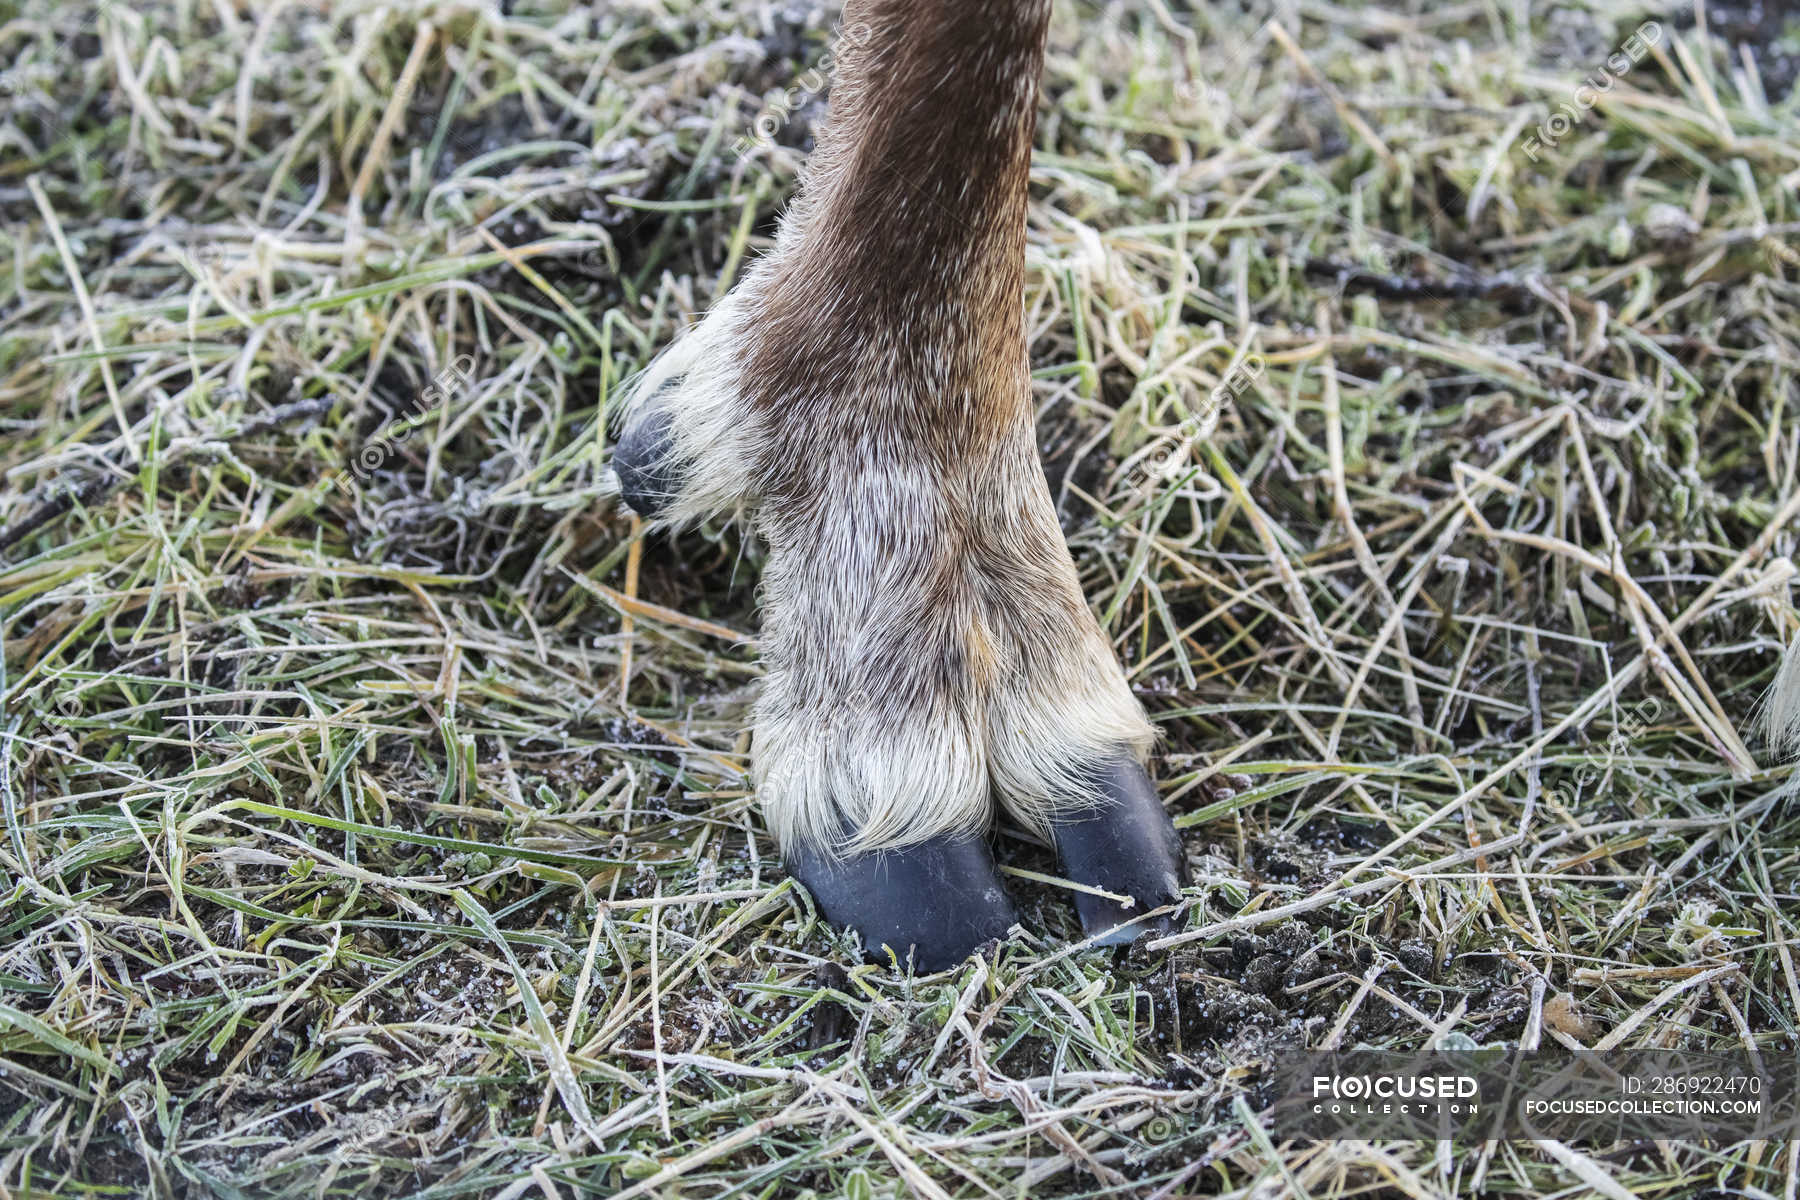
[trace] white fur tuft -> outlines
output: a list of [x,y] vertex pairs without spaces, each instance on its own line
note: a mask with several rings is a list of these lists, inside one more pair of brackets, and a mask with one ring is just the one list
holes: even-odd
[[717,304],[701,321],[681,335],[629,384],[623,407],[626,422],[642,421],[652,410],[668,412],[672,421],[669,457],[680,468],[673,474],[682,481],[668,508],[657,516],[659,525],[685,524],[737,508],[750,496],[754,485],[752,447],[756,433],[740,395],[740,334],[745,311],[753,302],[753,284],[749,280]]
[[1766,744],[1782,759],[1800,758],[1800,636],[1796,636],[1785,651],[1774,680],[1761,702],[1757,718],[1758,730]]

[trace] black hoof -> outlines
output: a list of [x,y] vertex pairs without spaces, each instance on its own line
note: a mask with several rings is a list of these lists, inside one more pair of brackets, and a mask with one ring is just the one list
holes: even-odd
[[785,854],[786,868],[810,891],[827,920],[860,933],[868,957],[883,962],[888,948],[903,965],[910,951],[915,970],[931,973],[954,966],[983,944],[1005,936],[1018,917],[1001,883],[984,840],[937,838],[901,849],[834,860],[802,849]]
[[1181,842],[1148,776],[1132,757],[1123,755],[1106,761],[1094,771],[1092,781],[1100,799],[1094,807],[1053,826],[1055,844],[1067,876],[1074,882],[1133,898],[1131,906],[1085,892],[1075,892],[1074,901],[1088,936],[1107,934],[1101,944],[1126,944],[1147,930],[1162,933],[1170,932],[1173,923],[1167,915],[1144,921],[1143,913],[1176,902],[1187,872]]
[[676,495],[678,470],[672,453],[671,416],[665,409],[653,409],[624,430],[612,453],[612,463],[619,480],[622,498],[640,517],[653,518],[665,509]]

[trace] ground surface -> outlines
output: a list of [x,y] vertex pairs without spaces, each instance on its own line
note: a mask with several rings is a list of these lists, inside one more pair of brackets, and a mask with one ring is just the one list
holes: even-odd
[[[821,102],[773,107],[774,145],[733,151],[773,103],[826,54],[829,11],[769,3],[645,1],[508,15],[455,5],[0,4],[0,1194],[422,1195],[1794,1194],[1792,1148],[1270,1145],[1246,1121],[1263,1102],[1257,1066],[1282,1047],[1445,1036],[1794,1048],[1800,821],[1776,790],[1789,778],[1741,729],[1799,625],[1789,594],[1800,466],[1800,122],[1789,94],[1796,32],[1757,7],[1656,10],[1642,4],[1058,3],[1035,170],[1028,299],[1042,440],[1090,597],[1164,734],[1157,770],[1197,876],[1184,938],[1120,953],[1072,948],[1077,926],[1063,892],[1017,876],[1031,932],[987,963],[910,979],[853,955],[781,872],[745,786],[759,551],[734,526],[649,540],[634,565],[599,417],[622,380],[704,308],[772,229]],[[1660,38],[1621,80],[1603,66],[1647,19]],[[1215,431],[1186,436],[1238,361]],[[1017,872],[1055,862],[1016,837],[1002,854]]]

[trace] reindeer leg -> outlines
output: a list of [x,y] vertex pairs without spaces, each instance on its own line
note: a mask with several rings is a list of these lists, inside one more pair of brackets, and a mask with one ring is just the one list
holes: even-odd
[[705,321],[653,366],[636,392],[615,458],[625,498],[642,512],[675,521],[745,502],[771,551],[763,582],[765,680],[754,731],[757,790],[786,862],[832,921],[858,929],[870,954],[885,949],[928,970],[946,966],[1010,928],[1015,917],[983,839],[995,802],[1057,846],[1066,874],[1087,889],[1075,901],[1088,933],[1121,942],[1146,927],[1145,912],[1176,900],[1184,868],[1180,844],[1142,765],[1153,735],[1081,593],[1036,454],[1022,311],[1026,187],[1049,0],[848,0],[829,118],[774,248]]

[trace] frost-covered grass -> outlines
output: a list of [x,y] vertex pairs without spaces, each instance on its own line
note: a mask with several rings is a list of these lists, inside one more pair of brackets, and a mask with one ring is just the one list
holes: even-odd
[[[1297,1146],[1250,1129],[1268,1056],[1306,1044],[1607,1038],[1794,1053],[1800,821],[1778,796],[1790,773],[1741,733],[1800,620],[1789,595],[1800,510],[1800,151],[1790,31],[1606,0],[1400,4],[1058,2],[1035,169],[1027,299],[1045,455],[1090,597],[1164,734],[1156,770],[1197,872],[1184,934],[1120,953],[1084,949],[1060,888],[1017,875],[1030,931],[989,960],[923,979],[864,964],[782,873],[746,785],[759,549],[731,524],[641,542],[610,494],[603,413],[619,387],[766,242],[823,102],[804,96],[772,147],[740,159],[731,146],[826,50],[827,10],[704,0],[578,6],[25,3],[0,10],[0,947],[0,1195],[662,1196],[1591,1194],[1596,1179],[1645,1195],[1794,1193],[1794,1146]],[[1659,42],[1550,146],[1539,128],[1649,18]],[[1234,361],[1259,361],[1199,442],[1185,436]],[[1055,874],[1043,848],[1003,836],[1011,870]]]

